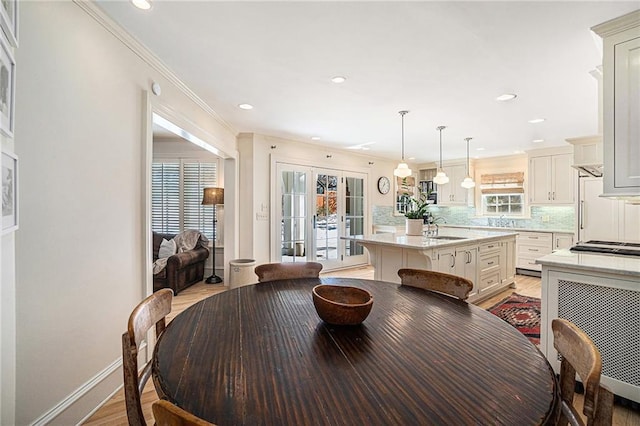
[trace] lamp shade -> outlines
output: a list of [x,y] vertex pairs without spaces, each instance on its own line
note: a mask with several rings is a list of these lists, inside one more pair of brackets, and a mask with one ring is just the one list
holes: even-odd
[[410,176],[412,174],[412,170],[408,167],[407,163],[401,162],[400,162],[397,167],[394,171],[394,176],[400,177],[403,178]]
[[464,178],[465,179],[461,182],[461,186],[466,189],[469,189],[475,187],[475,183],[471,177],[469,176],[468,176]]
[[224,205],[224,188],[212,187],[206,187],[203,191],[202,205]]
[[437,185],[441,185],[445,184],[449,182],[449,178],[446,174],[443,169],[438,169],[437,173],[433,180],[433,182],[437,184]]

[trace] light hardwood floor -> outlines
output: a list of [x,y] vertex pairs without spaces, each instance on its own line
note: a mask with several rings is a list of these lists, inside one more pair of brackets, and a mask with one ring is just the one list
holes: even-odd
[[[100,425],[128,425],[123,392],[121,389],[90,417],[84,424],[93,426]],[[168,317],[169,321],[189,306],[211,295],[225,291],[229,288],[221,285],[208,285],[203,282],[194,285],[186,289],[173,299],[172,312]],[[522,295],[539,298],[541,294],[540,278],[517,275],[515,288],[510,288],[484,301],[477,303],[479,307],[486,309],[493,306],[514,292]],[[634,410],[624,406],[616,405],[614,409],[613,426],[640,426],[640,411]],[[321,276],[330,277],[353,277],[367,279],[373,279],[373,267],[365,266],[325,273]],[[158,398],[153,386],[152,379],[147,384],[142,395],[142,406],[148,425],[154,424],[151,408],[152,403]],[[578,404],[582,404],[581,395],[577,395]]]

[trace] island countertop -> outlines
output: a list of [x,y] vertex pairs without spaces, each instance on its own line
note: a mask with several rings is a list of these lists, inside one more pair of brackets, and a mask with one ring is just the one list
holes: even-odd
[[557,267],[577,269],[587,271],[593,271],[632,276],[640,279],[640,258],[636,257],[614,255],[571,252],[570,250],[558,250],[552,253],[537,259],[536,262],[548,267]]
[[384,233],[374,234],[370,236],[346,236],[341,239],[359,242],[365,244],[372,244],[398,247],[412,249],[425,249],[438,248],[450,246],[458,246],[464,244],[473,244],[492,241],[511,236],[515,237],[519,233],[512,231],[474,230],[450,228],[440,228],[438,237],[414,236],[409,236],[402,233]]

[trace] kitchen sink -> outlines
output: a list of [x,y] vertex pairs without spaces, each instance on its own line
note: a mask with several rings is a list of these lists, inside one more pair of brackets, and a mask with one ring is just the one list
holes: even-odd
[[447,236],[436,236],[432,237],[427,237],[431,239],[444,240],[459,240],[468,239],[465,237]]

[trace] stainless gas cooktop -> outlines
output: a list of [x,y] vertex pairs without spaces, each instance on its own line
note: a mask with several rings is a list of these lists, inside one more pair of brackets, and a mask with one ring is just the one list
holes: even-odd
[[601,254],[605,254],[640,257],[640,243],[635,243],[617,242],[607,241],[592,240],[584,242],[580,242],[569,250],[575,252],[583,252]]

